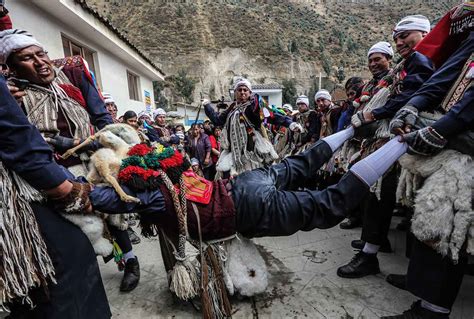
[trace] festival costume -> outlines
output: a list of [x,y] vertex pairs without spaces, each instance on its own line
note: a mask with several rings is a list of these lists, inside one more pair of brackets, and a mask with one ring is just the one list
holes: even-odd
[[[57,75],[51,84],[47,87],[31,84],[25,89],[26,95],[23,99],[22,105],[30,122],[37,127],[41,134],[46,138],[58,135],[76,139],[83,141],[94,133],[93,122],[99,129],[112,122],[111,117],[105,109],[101,94],[96,88],[91,74],[86,67],[82,58],[77,56],[52,61],[58,68],[54,70]],[[119,266],[123,263],[122,255],[132,250],[131,244],[127,231],[128,225],[125,216],[108,216],[106,222],[109,226],[109,231],[120,248],[121,253],[114,253]],[[75,177],[88,175],[87,165],[89,158],[86,152],[81,153],[79,157],[72,157],[66,160],[59,157],[65,150],[56,150],[55,157],[57,162],[68,169]],[[90,151],[97,148],[96,144],[88,149]],[[101,219],[95,223],[104,223]]]
[[[419,205],[415,206],[415,212],[412,223],[412,231],[417,239],[414,244],[409,265],[407,281],[407,289],[417,296],[434,304],[450,309],[454,302],[461,284],[465,266],[467,262],[466,252],[462,247],[467,243],[466,249],[471,255],[474,251],[474,234],[472,216],[472,173],[474,169],[472,162],[472,155],[463,154],[457,151],[447,149],[434,157],[423,159],[416,157],[416,166],[408,155],[402,162],[407,170],[400,182],[398,195],[405,199],[410,199]],[[472,118],[473,112],[467,107],[473,105],[474,101],[472,78],[470,88],[466,90],[463,96],[443,118],[433,125],[445,133],[442,128],[446,127],[455,132],[464,127],[460,125],[451,126],[455,120],[460,121],[472,129],[472,120],[464,123],[463,118]],[[451,68],[451,57],[433,76],[430,81],[442,76],[444,68]],[[436,192],[437,196],[433,198],[436,209],[426,205],[426,200],[431,192]],[[452,57],[454,62],[466,47],[462,46]],[[418,191],[418,195],[414,198],[414,190],[422,186]],[[444,221],[441,223],[430,223],[434,220]],[[472,52],[472,31],[471,38],[470,52]],[[450,135],[446,134],[446,138],[450,139]],[[457,205],[449,205],[454,201]],[[431,243],[428,247],[425,242]],[[420,184],[423,179],[424,183]]]
[[[472,194],[472,148],[473,109],[474,93],[472,82],[473,66],[472,55],[474,51],[473,12],[474,8],[472,4],[464,3],[450,10],[415,49],[429,57],[439,68],[407,104],[417,110],[416,126],[430,126],[449,141],[446,149],[434,156],[406,156],[400,159],[403,169],[397,196],[409,204],[416,203],[412,231],[415,235],[407,277],[407,289],[417,296],[430,303],[450,310],[460,289],[467,260],[466,253],[473,253]],[[434,110],[441,111],[442,116],[422,112]],[[428,198],[432,206],[427,205]],[[461,143],[454,142],[460,139]]]
[[171,134],[169,130],[166,126],[153,125],[153,127],[152,127],[158,136],[159,139],[156,139],[156,141],[161,141],[165,143],[169,143],[171,138]]
[[[17,187],[21,187],[20,196],[11,198],[8,192],[2,191],[1,211],[2,217],[7,222],[2,224],[6,229],[1,232],[2,252],[2,263],[16,260],[1,267],[0,278],[3,283],[1,287],[3,298],[0,304],[11,303],[15,297],[20,298],[12,307],[13,316],[60,318],[110,318],[111,315],[94,253],[87,237],[75,226],[65,220],[45,202],[38,201],[42,196],[31,188],[30,184],[37,189],[48,189],[53,188],[65,181],[67,177],[61,168],[53,161],[50,146],[45,143],[35,127],[31,125],[8,91],[5,80],[1,76],[0,93],[1,97],[0,120],[0,156],[2,163],[1,186],[13,190]],[[17,306],[23,301],[32,303],[36,306],[32,311],[25,310],[25,306]],[[23,231],[8,231],[16,225]],[[41,292],[44,288],[49,292],[49,299]],[[13,170],[26,181],[13,176]],[[21,205],[8,205],[11,199]],[[23,251],[29,247],[32,249],[30,254]],[[87,281],[82,280],[87,277]]]
[[206,114],[214,125],[222,126],[223,128],[220,138],[222,152],[216,165],[217,174],[216,178],[222,177],[225,172],[236,175],[248,170],[263,167],[270,164],[279,158],[268,138],[265,129],[262,125],[263,119],[267,116],[270,123],[287,127],[291,124],[291,119],[281,114],[266,105],[266,103],[259,95],[255,94],[250,97],[249,101],[242,103],[235,102],[220,114],[216,113],[210,104],[204,105]]
[[[401,149],[389,156],[376,152],[369,158],[355,165],[352,171],[345,175],[338,184],[321,191],[296,191],[314,178],[322,165],[343,142],[354,133],[350,128],[318,142],[305,152],[288,158],[279,164],[242,173],[230,181],[231,195],[227,191],[228,182],[217,180],[213,182],[202,180],[186,169],[189,165],[178,151],[158,145],[152,148],[144,145],[138,145],[130,149],[128,158],[123,161],[119,177],[125,191],[141,200],[141,204],[121,202],[113,189],[109,187],[96,187],[89,196],[95,208],[108,213],[123,213],[133,210],[140,213],[146,235],[159,235],[162,249],[173,252],[164,260],[171,279],[169,288],[184,300],[200,294],[205,305],[209,304],[209,294],[217,294],[217,299],[211,298],[212,310],[229,314],[225,289],[237,288],[236,282],[222,282],[214,278],[227,278],[227,271],[232,278],[232,267],[219,258],[223,253],[224,242],[230,240],[239,232],[246,237],[291,235],[297,231],[332,227],[341,221],[351,209],[355,207],[369,190],[368,186],[376,181],[379,177],[406,149],[400,142],[392,141],[390,149],[397,144]],[[185,254],[186,239],[196,246],[206,261],[191,261]],[[203,313],[208,314],[209,309],[203,305]],[[377,156],[382,156],[387,162],[381,162]],[[231,241],[231,247],[239,241]],[[229,259],[237,256],[230,254]],[[199,278],[205,281],[201,284]]]
[[303,132],[288,132],[292,137],[294,148],[290,154],[296,154],[301,152],[313,144],[318,140],[320,135],[321,125],[320,120],[316,111],[309,109],[305,112],[296,114],[294,118],[294,121],[302,126],[304,130]]
[[[432,65],[429,59],[418,53],[414,53],[407,58],[403,60],[380,81],[377,91],[382,89],[387,91],[386,103],[383,103],[383,96],[378,102],[378,106],[373,100],[371,105],[366,105],[369,109],[373,107],[372,112],[378,123],[377,128],[372,137],[365,139],[362,143],[363,149],[360,156],[363,158],[383,145],[389,140],[390,134],[388,131],[388,118],[394,115],[398,109],[405,105],[416,90],[430,77],[434,70]],[[361,239],[368,243],[380,245],[386,240],[396,199],[395,194],[398,177],[397,170],[393,167],[377,184],[373,190],[373,195],[369,197],[367,205],[364,210],[365,214],[363,219],[363,223]],[[377,99],[384,92],[380,92],[376,95]]]
[[[345,173],[349,168],[360,156],[362,138],[358,136],[346,142],[342,148],[337,158],[340,167]],[[373,76],[373,78],[364,85],[361,91],[361,95],[352,102],[354,115],[358,111],[362,110],[368,102],[372,96],[376,94],[380,88],[378,84],[384,76],[388,74],[388,70],[384,72]]]
[[[410,99],[412,95],[433,73],[434,69],[428,58],[418,53],[413,53],[407,58],[402,60],[381,79],[372,91],[372,96],[362,94],[361,98],[367,97],[366,103],[360,108],[358,112],[371,112],[377,121],[362,127],[365,139],[362,141],[360,154],[362,159],[369,155],[389,141],[391,135],[388,129],[389,123],[388,119]],[[387,237],[396,201],[395,195],[397,186],[398,174],[395,166],[386,172],[372,188],[370,194],[361,206],[363,217],[361,240],[366,243],[379,247],[388,242]],[[352,261],[338,269],[338,274],[342,277],[352,277],[356,278],[364,276],[370,273],[380,272],[375,255],[363,254],[369,260],[371,256],[377,267],[370,267],[371,262],[362,262],[357,265]]]

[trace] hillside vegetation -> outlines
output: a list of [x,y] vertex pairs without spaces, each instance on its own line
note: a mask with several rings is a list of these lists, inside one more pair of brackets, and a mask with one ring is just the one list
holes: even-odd
[[195,81],[194,100],[199,99],[199,92],[217,95],[226,94],[234,76],[247,75],[254,83],[284,82],[292,79],[299,93],[308,92],[320,72],[335,82],[338,68],[343,67],[345,78],[358,74],[367,76],[366,65],[366,51],[374,42],[385,40],[390,42],[393,25],[402,17],[409,14],[423,14],[433,22],[459,1],[356,1],[307,1],[303,0],[245,1],[230,0],[226,1],[164,1],[86,0],[87,4],[106,17],[136,45],[161,67],[168,76],[182,72]]

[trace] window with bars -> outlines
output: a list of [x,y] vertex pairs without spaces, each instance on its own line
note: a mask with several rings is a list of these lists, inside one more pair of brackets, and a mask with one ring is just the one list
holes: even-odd
[[63,35],[62,36],[62,41],[65,58],[66,57],[77,55],[81,56],[85,60],[87,61],[90,70],[95,74],[97,80],[97,75],[96,68],[94,60],[94,56],[95,52],[84,46],[70,39]]
[[137,101],[141,101],[140,89],[140,85],[139,76],[127,70],[127,77],[129,92],[129,99]]

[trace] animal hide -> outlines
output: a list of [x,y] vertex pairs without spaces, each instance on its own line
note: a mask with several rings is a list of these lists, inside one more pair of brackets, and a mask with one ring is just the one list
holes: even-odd
[[[102,175],[103,172],[98,170],[99,166],[105,172],[109,173],[116,178],[123,156],[125,156],[129,146],[140,143],[140,138],[133,128],[124,124],[112,124],[107,126],[96,134],[100,143],[103,147],[94,153],[90,158],[89,171],[87,171],[84,165],[78,165],[68,168],[75,176],[87,176],[87,180],[92,183],[96,184],[107,182]],[[69,215],[63,214],[64,217],[81,228],[91,242],[96,254],[106,257],[111,254],[113,249],[112,245],[107,239],[103,238],[103,233],[104,227],[102,218],[96,215]],[[115,215],[108,216],[109,223],[124,231],[128,225],[124,220],[125,216]],[[118,149],[122,150],[122,157],[118,153]]]
[[460,249],[467,240],[467,251],[472,254],[474,250],[474,214],[472,206],[472,193],[474,186],[474,164],[471,157],[453,150],[445,150],[436,156],[428,157],[405,155],[398,160],[403,168],[397,191],[397,200],[406,204],[414,203],[414,215],[412,219],[412,232],[420,241],[433,243],[433,247],[444,256],[450,255],[453,261],[457,263]]
[[113,248],[112,244],[108,240],[103,237],[103,231],[104,227],[102,218],[98,216],[94,215],[82,215],[68,214],[70,215],[63,214],[63,218],[64,217],[79,227],[89,239],[93,247],[96,254],[102,256],[106,257],[112,253]]
[[[224,279],[230,293],[237,292],[244,296],[252,296],[264,292],[268,285],[268,270],[264,261],[260,253],[251,240],[242,237],[238,237],[230,242],[227,248],[228,258],[225,267],[224,277],[229,277]],[[229,287],[229,278],[232,283],[233,287]]]
[[[111,254],[113,250],[113,246],[108,240],[103,237],[104,227],[104,222],[100,216],[96,215],[90,215],[68,214],[62,214],[62,216],[74,224],[77,225],[88,238],[92,245],[96,254],[105,257]],[[83,176],[87,175],[87,170],[85,169],[85,165],[81,164],[79,165],[72,166],[67,169],[75,176]]]

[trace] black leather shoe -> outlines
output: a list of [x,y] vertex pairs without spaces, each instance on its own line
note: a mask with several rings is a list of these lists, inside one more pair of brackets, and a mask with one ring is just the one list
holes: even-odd
[[365,241],[358,239],[360,240],[353,240],[351,243],[351,247],[355,248],[356,249],[362,250],[365,244]]
[[[391,247],[390,241],[388,239],[380,246],[379,251],[385,253],[392,253],[393,251]],[[365,241],[361,240],[354,240],[351,242],[351,246],[356,249],[362,250],[365,245]]]
[[378,259],[376,254],[367,254],[361,251],[360,250],[353,258],[349,263],[345,265],[338,268],[337,273],[338,277],[349,278],[360,278],[368,275],[375,274],[380,272]]
[[347,221],[341,223],[340,226],[341,229],[352,229],[361,226],[361,222],[360,218],[355,217],[351,217],[347,219]]
[[399,315],[391,316],[386,316],[380,318],[382,319],[449,319],[449,314],[437,313],[421,307],[421,302],[420,300],[414,303],[413,303],[410,309],[406,311]]
[[407,290],[407,277],[406,275],[394,274],[389,274],[388,276],[387,274],[386,280],[387,282],[396,287],[403,290]]
[[132,244],[135,245],[140,243],[141,241],[140,237],[137,235],[131,227],[130,226],[127,230],[128,235]]
[[129,259],[127,261],[125,265],[124,274],[120,287],[120,291],[124,292],[128,292],[133,290],[134,289],[135,289],[139,282],[140,276],[140,271],[138,259],[136,256],[135,258]]

